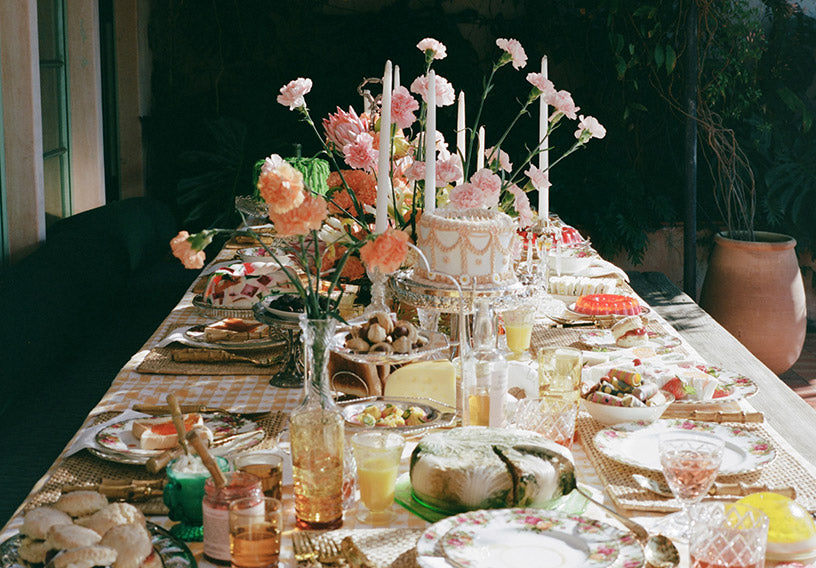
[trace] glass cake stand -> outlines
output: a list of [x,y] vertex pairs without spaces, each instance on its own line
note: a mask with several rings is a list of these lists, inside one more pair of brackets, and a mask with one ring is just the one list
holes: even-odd
[[279,372],[272,376],[270,380],[270,385],[282,388],[302,388],[304,383],[304,374],[302,366],[302,343],[299,338],[300,334],[299,320],[279,317],[267,310],[265,305],[262,301],[255,304],[252,309],[255,319],[260,322],[268,325],[274,330],[285,335],[287,352],[283,366]]

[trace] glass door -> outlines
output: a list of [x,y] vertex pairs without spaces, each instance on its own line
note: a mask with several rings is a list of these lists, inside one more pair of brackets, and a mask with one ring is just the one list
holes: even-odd
[[40,61],[41,100],[43,139],[44,190],[46,221],[47,226],[59,219],[69,216],[72,210],[70,181],[69,106],[66,30],[65,21],[65,0],[37,0]]

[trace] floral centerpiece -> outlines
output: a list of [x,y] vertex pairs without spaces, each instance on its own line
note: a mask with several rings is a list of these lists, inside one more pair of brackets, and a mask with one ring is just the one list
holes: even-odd
[[[526,192],[549,190],[549,168],[593,138],[602,138],[606,132],[594,117],[581,115],[569,92],[557,90],[543,73],[529,73],[526,80],[533,86],[518,113],[492,147],[485,149],[481,113],[497,72],[510,63],[515,70],[525,67],[527,58],[521,43],[512,39],[497,39],[501,54],[489,73],[471,129],[465,126],[464,100],[460,97],[456,150],[451,152],[444,136],[436,130],[436,109],[455,104],[454,86],[432,69],[433,63],[447,56],[445,45],[429,37],[416,44],[425,57],[425,72],[407,87],[392,84],[391,63],[387,62],[380,104],[362,112],[337,110],[322,121],[323,133],[319,131],[305,102],[313,81],[298,77],[281,88],[277,102],[298,113],[322,142],[321,154],[333,167],[325,182],[325,194],[304,181],[302,172],[276,154],[263,159],[255,187],[278,237],[284,239],[280,248],[267,246],[250,227],[244,231],[256,237],[271,258],[284,271],[306,307],[301,318],[307,367],[306,397],[290,419],[298,524],[303,528],[321,529],[337,527],[342,520],[343,421],[330,396],[326,371],[329,347],[338,313],[340,278],[350,260],[356,274],[363,265],[370,273],[382,275],[394,272],[405,262],[409,241],[416,233],[416,222],[422,211],[439,207],[500,209],[516,216],[520,228],[531,225],[535,217]],[[512,129],[537,99],[553,108],[537,141],[515,169],[502,145]],[[205,260],[204,249],[222,229],[210,229],[191,235],[182,230],[171,242],[172,251],[189,268],[202,268]],[[564,118],[578,121],[574,145],[552,164],[534,166],[530,160],[547,152],[546,139]],[[282,253],[296,259],[299,271],[286,270]]]

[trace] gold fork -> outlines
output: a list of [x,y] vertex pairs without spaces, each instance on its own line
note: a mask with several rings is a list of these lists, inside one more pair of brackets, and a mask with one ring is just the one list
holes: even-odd
[[328,537],[321,535],[313,540],[307,536],[307,538],[315,549],[317,550],[319,562],[323,564],[345,564],[345,558],[340,548],[335,541]]
[[294,556],[296,561],[299,566],[304,565],[310,567],[317,567],[317,554],[311,541],[306,534],[295,532],[292,536]]

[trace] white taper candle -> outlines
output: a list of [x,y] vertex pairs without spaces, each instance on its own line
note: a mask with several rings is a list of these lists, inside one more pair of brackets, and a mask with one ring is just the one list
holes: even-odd
[[436,204],[436,177],[435,168],[436,146],[436,104],[435,73],[432,69],[428,74],[427,93],[427,102],[425,144],[425,212],[434,212]]
[[393,89],[395,89],[400,86],[400,69],[398,65],[394,65],[393,80]]
[[[548,144],[548,106],[543,97],[540,97],[539,135],[538,140],[543,149],[539,154],[539,170],[546,171],[549,166]],[[547,222],[549,211],[549,189],[540,189],[538,192],[538,206],[539,218]],[[545,79],[548,78],[548,62],[546,54],[541,61],[541,73]]]
[[[460,91],[458,102],[456,140],[456,150],[462,161],[464,165],[466,158],[466,130],[465,107],[465,91]],[[463,177],[456,183],[460,183],[463,181]]]
[[478,145],[476,165],[477,170],[484,168],[485,155],[485,130],[484,126],[481,126],[478,131]]
[[383,80],[383,87],[381,113],[377,181],[377,193],[375,223],[375,233],[382,233],[388,228],[388,203],[391,193],[390,164],[391,100],[392,84],[392,63],[387,60]]

